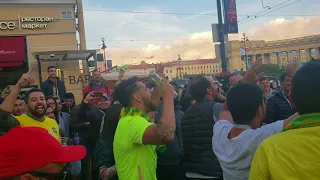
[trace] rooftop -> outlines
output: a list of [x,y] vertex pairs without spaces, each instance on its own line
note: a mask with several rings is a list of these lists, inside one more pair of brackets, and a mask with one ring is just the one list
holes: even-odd
[[[196,60],[188,60],[180,61],[180,65],[183,66],[196,65],[203,64],[207,64],[220,63],[220,59],[200,59]],[[141,69],[154,68],[156,64],[152,63],[152,64],[145,63],[147,64],[132,65],[128,67],[128,70],[133,69]],[[178,61],[173,61],[164,63],[164,67],[173,67],[178,65]]]

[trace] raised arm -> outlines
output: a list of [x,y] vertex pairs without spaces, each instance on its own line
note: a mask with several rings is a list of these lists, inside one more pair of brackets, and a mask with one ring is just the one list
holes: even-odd
[[174,135],[176,128],[176,123],[174,111],[174,90],[172,86],[165,80],[164,79],[162,83],[163,97],[163,112],[159,123],[150,125],[144,132],[142,139],[143,144],[155,144],[159,145],[168,144],[174,140]]
[[33,84],[34,83],[34,79],[33,78],[30,74],[26,73],[20,79],[16,85],[12,88],[10,93],[3,102],[0,106],[0,126],[2,130],[7,131],[16,126],[20,125],[18,121],[11,115],[13,109],[14,103],[16,100],[18,95],[22,88],[23,87],[29,86]]

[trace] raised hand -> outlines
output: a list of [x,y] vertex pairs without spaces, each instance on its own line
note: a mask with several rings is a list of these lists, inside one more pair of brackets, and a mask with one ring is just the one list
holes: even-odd
[[292,60],[292,62],[291,60],[285,68],[285,71],[292,76],[296,73],[301,66],[300,62],[298,61],[300,60]]
[[28,87],[29,86],[33,84],[34,84],[35,80],[34,82],[34,79],[31,74],[27,73],[25,73],[25,75],[24,73],[18,82],[17,85],[20,89],[21,88]]
[[175,92],[173,87],[170,83],[169,84],[165,78],[162,79],[162,83],[161,87],[163,92],[163,96],[166,97],[170,97],[174,98],[174,93],[175,95],[174,91]]
[[244,76],[243,81],[245,82],[249,82],[256,83],[261,78],[265,75],[264,74],[263,72],[259,74],[257,74],[258,70],[261,68],[262,64],[262,59],[257,59],[247,71]]
[[94,100],[94,92],[89,92],[87,96],[85,97],[85,101],[89,102],[87,103],[92,103]]

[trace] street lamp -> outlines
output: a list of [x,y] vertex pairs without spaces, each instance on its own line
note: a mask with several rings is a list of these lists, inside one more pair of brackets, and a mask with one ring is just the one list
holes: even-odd
[[245,43],[249,41],[247,34],[246,36],[246,33],[243,33],[242,36],[241,40],[242,46],[243,51],[244,50],[245,55],[246,69],[247,72],[248,68],[248,54],[247,52],[249,51],[249,47],[246,46],[249,44]]
[[[107,47],[105,44],[105,39],[103,38],[101,38],[102,43],[102,47],[101,48],[103,51],[103,57],[104,61],[106,60],[105,50]],[[105,64],[105,69],[107,69],[107,65],[106,62],[103,63]]]
[[105,39],[103,38],[101,38],[102,44],[101,50],[102,48],[104,52],[104,61],[105,59],[105,50],[107,47],[105,44]]

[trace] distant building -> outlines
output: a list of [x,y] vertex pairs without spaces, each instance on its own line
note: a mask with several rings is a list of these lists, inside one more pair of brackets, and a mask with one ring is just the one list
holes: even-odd
[[[220,59],[202,59],[198,60],[188,60],[176,61],[164,63],[164,68],[165,66],[164,72],[165,76],[166,76],[171,80],[175,78],[183,78],[187,76],[200,74],[213,75],[222,72],[221,63]],[[126,70],[129,72],[140,72],[149,73],[155,70],[155,64],[150,64],[143,62],[141,64],[137,65],[132,65]]]
[[272,41],[256,40],[258,41],[246,41],[245,48],[243,42],[237,40],[233,41],[229,41],[227,44],[228,64],[228,71],[241,70],[246,70],[246,60],[244,56],[239,52],[244,48],[248,49],[247,55],[248,55],[249,64],[254,61],[258,58],[262,58],[264,64],[277,64],[280,66],[286,66],[290,60],[298,59],[302,62],[310,61],[313,57],[314,59],[320,58],[320,35],[314,35],[308,36],[295,38]]

